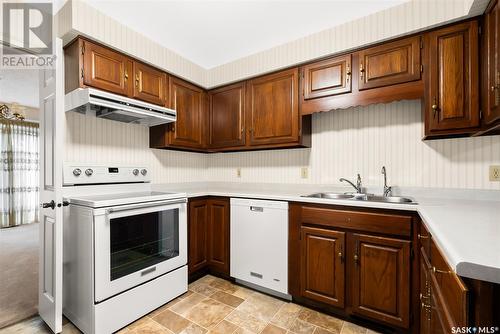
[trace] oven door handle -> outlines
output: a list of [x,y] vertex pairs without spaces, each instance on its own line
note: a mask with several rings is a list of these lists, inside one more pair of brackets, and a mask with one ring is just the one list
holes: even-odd
[[137,205],[121,207],[118,207],[106,209],[106,214],[110,214],[115,212],[119,212],[133,210],[145,208],[155,207],[160,206],[174,204],[182,203],[186,203],[188,199],[182,199],[167,201],[161,201],[153,202]]

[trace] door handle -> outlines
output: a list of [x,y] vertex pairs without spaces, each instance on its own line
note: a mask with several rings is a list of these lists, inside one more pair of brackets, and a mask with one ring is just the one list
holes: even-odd
[[250,272],[250,275],[257,278],[262,279],[263,277],[263,275],[259,273],[254,272]]
[[263,212],[263,207],[251,206],[250,205],[250,210],[252,211],[259,212]]
[[43,203],[42,202],[41,207],[46,209],[49,208],[53,209],[54,210],[56,205],[54,200],[50,200],[52,201],[47,203]]
[[144,276],[151,273],[156,271],[156,266],[142,271],[141,270],[141,274],[139,275]]

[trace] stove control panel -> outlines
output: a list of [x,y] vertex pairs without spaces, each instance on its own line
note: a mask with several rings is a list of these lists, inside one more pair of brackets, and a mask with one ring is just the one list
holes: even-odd
[[77,165],[69,164],[64,166],[63,177],[63,185],[67,186],[72,185],[108,184],[123,183],[143,183],[151,181],[149,172],[147,167],[139,166],[103,166]]

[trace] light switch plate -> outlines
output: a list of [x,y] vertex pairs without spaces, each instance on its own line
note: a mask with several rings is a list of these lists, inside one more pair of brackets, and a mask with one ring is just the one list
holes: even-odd
[[489,180],[493,182],[500,182],[500,166],[496,165],[497,166],[493,165],[489,167]]
[[305,179],[308,178],[308,168],[306,167],[302,167],[300,171],[301,175],[301,178]]

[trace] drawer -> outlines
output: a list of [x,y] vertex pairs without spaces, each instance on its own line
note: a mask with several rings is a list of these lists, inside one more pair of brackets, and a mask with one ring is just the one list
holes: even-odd
[[340,210],[321,207],[303,206],[301,215],[303,224],[312,224],[333,227],[337,227],[354,230],[393,235],[404,236],[409,237],[411,233],[411,217],[402,215],[367,212],[362,212],[346,210]]
[[443,308],[447,312],[444,312],[453,326],[466,326],[467,324],[468,290],[460,277],[456,275],[446,262],[436,244],[431,240],[430,245],[431,267],[431,280],[435,286],[433,286],[433,292],[436,291],[435,293],[442,298]]

